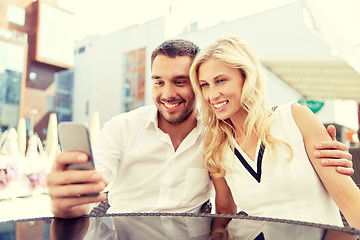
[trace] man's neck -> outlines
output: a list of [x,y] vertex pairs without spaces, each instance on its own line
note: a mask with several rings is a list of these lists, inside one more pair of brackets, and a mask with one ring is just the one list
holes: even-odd
[[181,143],[186,137],[197,125],[196,112],[194,111],[186,120],[181,123],[177,124],[172,124],[166,121],[158,114],[158,126],[163,132],[168,134],[170,136],[175,152]]

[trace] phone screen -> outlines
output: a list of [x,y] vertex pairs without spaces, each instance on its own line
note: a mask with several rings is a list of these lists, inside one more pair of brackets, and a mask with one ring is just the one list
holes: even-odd
[[88,130],[85,124],[80,123],[68,122],[61,122],[59,125],[59,133],[60,145],[63,152],[74,151],[78,151],[86,153],[89,157],[89,161],[85,163],[77,164],[69,164],[66,169],[81,170],[87,170],[94,169],[94,165],[92,152],[91,147]]
[[[70,164],[66,166],[68,170],[90,170],[95,169],[93,158],[90,141],[89,134],[87,127],[83,123],[65,122],[61,122],[58,127],[59,133],[60,145],[63,152],[74,151],[78,151],[86,153],[88,155],[89,159],[87,162],[83,163]],[[85,196],[98,196],[100,193],[95,193],[93,194],[88,194]]]

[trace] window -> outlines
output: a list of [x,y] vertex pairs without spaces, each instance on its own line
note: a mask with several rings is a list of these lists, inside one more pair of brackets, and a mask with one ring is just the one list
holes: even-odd
[[25,9],[23,8],[21,8],[15,5],[9,4],[7,8],[7,20],[12,23],[22,26],[24,26],[25,22]]
[[86,101],[85,108],[85,115],[88,116],[89,114],[89,101]]
[[47,98],[47,110],[51,112],[52,111],[54,111],[54,96],[48,95]]
[[83,51],[84,53],[86,49],[84,45],[83,47],[80,47],[78,51],[79,54],[83,53]]

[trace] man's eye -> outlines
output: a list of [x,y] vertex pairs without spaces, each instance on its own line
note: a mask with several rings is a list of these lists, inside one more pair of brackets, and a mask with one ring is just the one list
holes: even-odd
[[163,82],[154,82],[154,84],[159,86],[163,84]]
[[215,82],[220,83],[221,83],[225,81],[225,79],[219,79]]
[[185,81],[176,81],[175,84],[177,85],[181,85],[185,83]]

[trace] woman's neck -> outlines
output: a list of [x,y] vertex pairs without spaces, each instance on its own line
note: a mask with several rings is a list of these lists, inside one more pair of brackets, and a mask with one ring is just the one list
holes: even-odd
[[[234,138],[240,147],[244,149],[250,147],[248,146],[257,145],[258,137],[253,129],[252,128],[250,133],[248,133],[246,128],[245,126],[245,122],[247,115],[247,113],[241,113],[243,114],[238,114],[230,119],[234,128],[235,133],[234,134]],[[250,136],[245,143],[245,141],[247,132]]]

